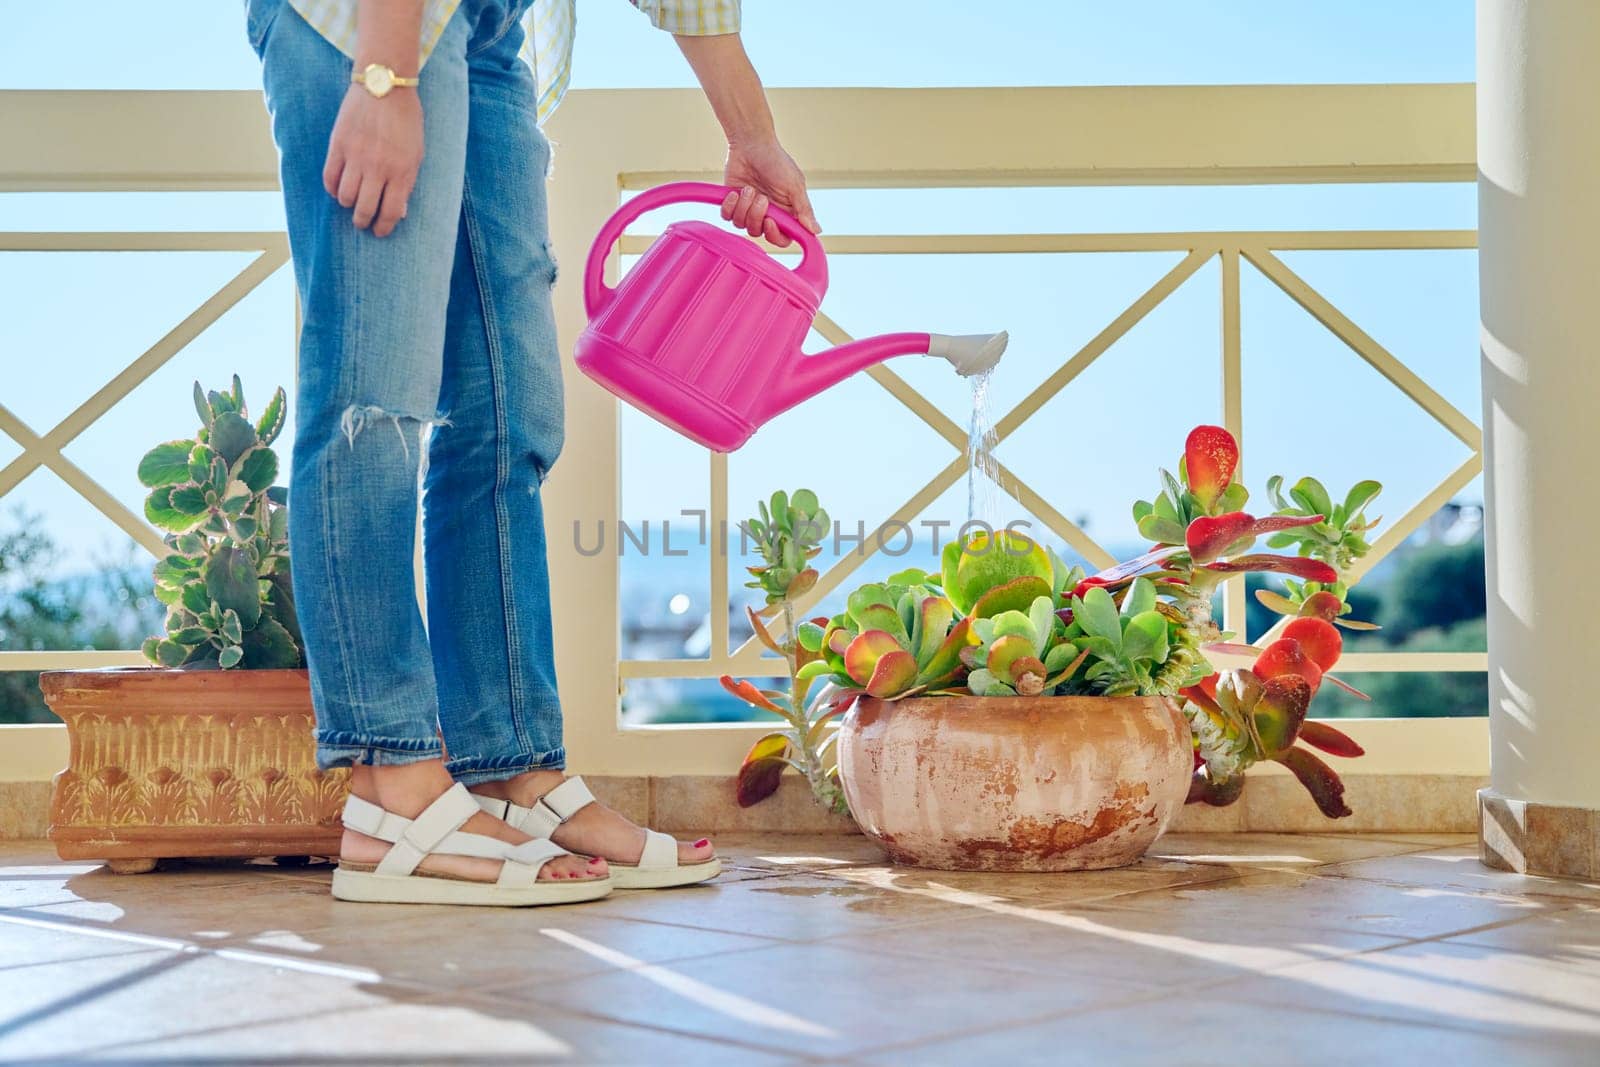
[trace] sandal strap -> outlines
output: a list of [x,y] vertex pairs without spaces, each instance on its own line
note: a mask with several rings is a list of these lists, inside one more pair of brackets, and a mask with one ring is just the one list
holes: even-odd
[[648,868],[652,869],[675,868],[679,865],[678,854],[678,844],[674,838],[666,834],[646,828],[646,841],[637,865],[641,869]]
[[596,800],[580,776],[567,779],[544,795],[530,808],[509,802],[481,796],[476,797],[479,807],[516,828],[537,838],[549,838],[565,821]]
[[440,796],[413,821],[351,794],[347,798],[343,819],[346,826],[355,831],[391,843],[391,847],[374,869],[377,874],[396,877],[410,876],[427,855],[453,855],[503,861],[497,884],[510,887],[532,886],[544,865],[554,858],[571,854],[545,837],[514,845],[487,835],[462,832],[458,828],[482,809],[479,801],[459,783]]
[[527,887],[536,882],[539,873],[550,860],[571,854],[547,838],[535,838],[511,848],[504,853],[505,861],[496,884],[507,887]]

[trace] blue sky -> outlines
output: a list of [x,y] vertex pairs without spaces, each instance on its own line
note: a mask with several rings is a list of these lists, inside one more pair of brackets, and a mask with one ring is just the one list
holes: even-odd
[[[746,43],[770,85],[972,85],[1470,81],[1473,75],[1472,0],[1360,0],[993,3],[746,0]],[[1172,463],[1188,424],[1217,419],[1217,269],[1214,264],[1188,283],[1001,449],[1000,457],[1061,509],[1112,542],[1128,535],[1127,503],[1152,491],[1156,464]],[[1247,467],[1253,487],[1274,471],[1320,474],[1335,485],[1373,474],[1390,484],[1389,514],[1397,514],[1465,456],[1459,446],[1248,267],[1243,281]],[[1475,208],[1470,185],[1371,187],[901,191],[825,191],[816,198],[830,233],[1090,231],[1241,228],[1472,227]],[[838,259],[825,308],[850,331],[1011,329],[1015,342],[993,385],[998,416],[1177,260],[1172,254]],[[6,369],[3,401],[41,433],[242,266],[242,255],[0,255],[0,365]],[[259,71],[242,38],[240,5],[222,0],[53,4],[0,0],[0,88],[256,88]],[[949,459],[949,449],[862,379],[778,421],[729,463],[736,512],[777,486],[813,485],[837,517],[875,523]],[[1289,263],[1471,416],[1478,414],[1475,263],[1472,253],[1286,253]],[[67,451],[130,506],[140,499],[131,464],[146,445],[189,430],[188,381],[220,383],[237,368],[257,398],[290,376],[290,278],[283,270]],[[257,229],[281,225],[274,196],[0,196],[0,229]],[[622,0],[580,0],[576,88],[692,85],[677,51]],[[624,418],[624,515],[663,516],[704,501],[701,451],[634,415]],[[47,475],[35,474],[12,496],[50,518],[76,570],[118,539],[116,531]],[[902,359],[895,366],[960,422],[967,419],[965,386],[937,367]],[[1301,432],[1309,411],[1331,409],[1344,430],[1335,452]],[[932,509],[938,517],[964,518],[965,492],[958,488]],[[18,450],[0,438],[0,465]]]

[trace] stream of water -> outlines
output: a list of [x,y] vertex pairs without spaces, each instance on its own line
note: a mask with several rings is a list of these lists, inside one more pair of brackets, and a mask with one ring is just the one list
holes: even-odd
[[969,427],[967,483],[968,487],[968,522],[980,521],[995,529],[1001,526],[998,513],[1002,496],[998,480],[998,464],[993,454],[997,439],[991,411],[988,389],[993,368],[971,377],[972,399],[972,414]]

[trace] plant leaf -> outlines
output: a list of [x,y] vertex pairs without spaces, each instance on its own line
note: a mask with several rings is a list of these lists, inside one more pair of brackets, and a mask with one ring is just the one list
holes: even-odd
[[246,450],[236,464],[231,465],[232,477],[247,486],[252,493],[260,493],[269,487],[277,477],[279,468],[277,456],[270,448],[255,446]]
[[783,651],[772,636],[764,623],[753,609],[747,605],[746,610],[748,619],[757,638],[763,645],[773,652],[782,655]]
[[1218,426],[1202,425],[1192,430],[1186,439],[1184,451],[1184,472],[1187,476],[1190,490],[1205,510],[1209,511],[1232,480],[1238,464],[1239,452],[1237,441],[1227,429]]
[[1343,507],[1347,521],[1354,519],[1368,503],[1378,496],[1382,488],[1381,483],[1373,480],[1363,480],[1352,487],[1345,499]]
[[781,733],[771,733],[757,740],[744,758],[736,777],[736,799],[740,807],[749,807],[767,798],[777,791],[791,746],[788,736]]
[[868,695],[886,699],[901,695],[916,683],[917,665],[914,657],[907,651],[897,648],[879,658],[865,687]]
[[960,654],[962,649],[969,647],[973,619],[969,616],[957,621],[935,652],[920,669],[917,680],[919,684],[933,684],[953,677],[961,667]]
[[1157,600],[1155,585],[1146,578],[1140,577],[1133,582],[1126,593],[1120,610],[1123,617],[1131,619],[1135,616],[1155,610]]
[[275,392],[262,414],[256,425],[257,435],[263,445],[270,445],[282,430],[286,419],[286,402],[284,389],[280,386]]
[[1117,607],[1111,596],[1104,588],[1093,587],[1085,591],[1081,598],[1075,597],[1073,603],[1075,619],[1089,635],[1107,640],[1115,648],[1120,649],[1122,641],[1122,627]]
[[189,455],[194,446],[193,440],[169,441],[158,445],[143,456],[138,465],[137,476],[142,485],[148,488],[156,488],[190,481]]
[[1137,528],[1141,536],[1150,541],[1165,545],[1183,545],[1185,537],[1185,529],[1180,523],[1164,516],[1153,513],[1137,520]]
[[990,589],[977,598],[968,614],[981,618],[993,617],[1009,610],[1026,611],[1037,597],[1050,597],[1051,584],[1039,576],[1027,575],[1016,578]]
[[1146,611],[1128,620],[1122,642],[1122,655],[1131,661],[1147,660],[1157,664],[1165,662],[1169,651],[1167,622],[1161,614],[1155,611]]
[[254,566],[246,552],[237,546],[221,547],[208,559],[202,573],[207,591],[211,598],[223,607],[235,611],[244,629],[253,628],[261,614],[261,598]]
[[722,675],[719,680],[723,687],[729,692],[752,705],[782,715],[782,709],[764,696],[759,689],[747,680],[736,680],[727,675]]
[[1313,581],[1332,583],[1338,579],[1337,570],[1322,561],[1304,557],[1293,557],[1262,554],[1235,556],[1232,560],[1219,560],[1201,565],[1204,569],[1218,573],[1266,572],[1287,574]]
[[300,648],[288,630],[272,616],[264,614],[253,629],[244,630],[241,642],[244,655],[242,666],[251,669],[289,669],[303,666]]
[[1323,672],[1332,671],[1342,652],[1342,637],[1333,625],[1321,618],[1309,617],[1300,617],[1289,622],[1282,632],[1282,637],[1298,641],[1304,653],[1312,659]]
[[1314,478],[1308,476],[1299,480],[1289,491],[1290,497],[1307,512],[1327,516],[1332,512],[1333,506],[1327,490]]
[[1294,746],[1275,759],[1290,769],[1311,794],[1320,811],[1329,818],[1342,818],[1353,814],[1343,800],[1344,786],[1338,775],[1326,764],[1308,750]]
[[1353,739],[1336,728],[1321,720],[1308,720],[1302,724],[1299,733],[1299,740],[1328,753],[1346,758],[1354,758],[1364,755],[1364,748]]

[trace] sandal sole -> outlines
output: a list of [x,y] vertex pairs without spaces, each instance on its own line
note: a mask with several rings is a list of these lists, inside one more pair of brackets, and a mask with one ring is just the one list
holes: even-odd
[[571,904],[599,899],[608,895],[616,884],[610,879],[591,879],[573,882],[546,882],[527,887],[511,887],[439,877],[404,876],[396,877],[338,868],[332,876],[332,893],[335,898],[351,902],[477,906],[522,907]]
[[611,882],[615,888],[627,890],[643,890],[673,888],[703,883],[717,877],[721,872],[721,863],[718,857],[704,863],[663,868],[641,868],[615,864],[609,864]]

